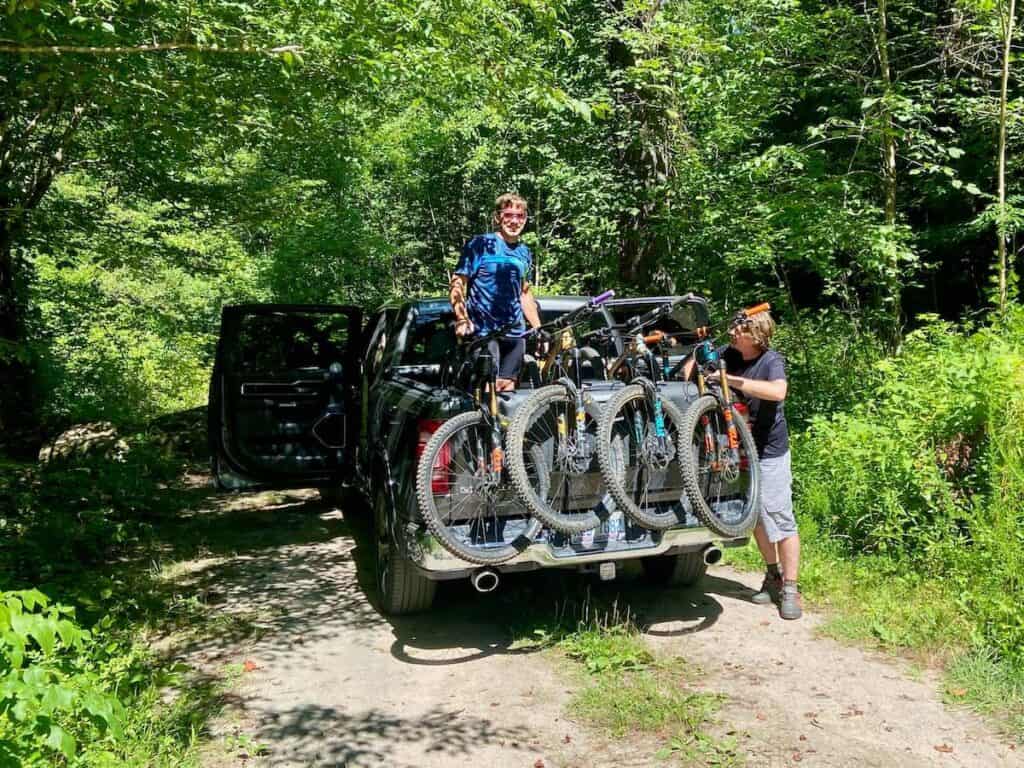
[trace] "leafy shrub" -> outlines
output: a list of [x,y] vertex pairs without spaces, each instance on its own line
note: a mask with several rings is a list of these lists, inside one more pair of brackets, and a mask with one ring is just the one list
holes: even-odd
[[803,429],[815,415],[826,415],[846,410],[865,398],[880,376],[874,366],[881,358],[884,345],[849,316],[834,310],[823,310],[815,314],[802,314],[797,320],[780,325],[773,343],[787,358],[787,375],[790,387],[786,402],[786,415],[792,429]]
[[794,473],[801,514],[846,555],[879,554],[955,586],[963,612],[974,624],[977,642],[1024,663],[1024,601],[1020,601],[1024,577],[1024,313],[1019,309],[1003,322],[980,328],[959,328],[934,319],[908,337],[899,355],[876,363],[867,397],[841,413],[814,416],[808,429],[794,437]]
[[[52,604],[46,596],[34,589],[20,592],[0,592],[0,765],[54,765],[63,760],[72,761],[85,745],[102,755],[102,742],[121,737],[124,709],[102,673],[102,660],[108,652],[96,646],[90,633],[74,623],[74,611],[66,606]],[[112,752],[107,765],[116,764]]]

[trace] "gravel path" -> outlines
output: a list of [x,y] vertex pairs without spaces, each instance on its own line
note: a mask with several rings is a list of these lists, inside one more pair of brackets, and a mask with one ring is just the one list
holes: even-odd
[[[309,492],[224,497],[192,518],[202,531],[217,531],[219,517],[229,517],[239,531],[228,547],[222,539],[205,558],[179,565],[174,576],[184,590],[195,590],[224,617],[223,630],[181,649],[191,662],[215,670],[230,662],[245,668],[203,761],[208,768],[232,766],[422,768],[477,765],[499,768],[656,766],[654,742],[619,743],[565,717],[572,679],[553,654],[511,649],[509,627],[532,597],[543,603],[563,579],[580,579],[577,575],[527,574],[505,580],[495,594],[478,596],[463,584],[443,585],[434,611],[424,616],[387,619],[372,604],[372,562],[361,522],[347,523],[339,512],[324,510]],[[637,614],[655,650],[680,656],[704,669],[702,688],[729,696],[715,729],[735,734],[750,766],[1024,766],[1024,750],[1014,750],[966,711],[944,708],[932,677],[913,678],[904,664],[815,636],[820,619],[809,613],[799,622],[782,622],[771,609],[748,602],[758,576],[715,567],[700,590],[664,590],[647,586],[629,570],[614,584],[594,586]],[[255,743],[266,745],[268,752],[255,758]]]

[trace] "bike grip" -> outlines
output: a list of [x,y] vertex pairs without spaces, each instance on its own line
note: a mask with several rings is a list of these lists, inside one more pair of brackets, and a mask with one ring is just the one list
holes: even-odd
[[751,317],[758,314],[770,310],[771,306],[767,301],[744,310],[743,313],[746,317]]
[[610,289],[593,298],[589,302],[591,306],[596,306],[601,304],[615,296],[615,291]]
[[643,337],[645,344],[655,344],[661,342],[665,337],[664,332],[660,331],[656,331],[651,334],[647,335]]

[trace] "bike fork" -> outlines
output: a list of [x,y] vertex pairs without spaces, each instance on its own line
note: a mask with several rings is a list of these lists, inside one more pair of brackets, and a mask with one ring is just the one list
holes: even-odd
[[497,400],[496,385],[492,381],[490,395],[491,438],[490,469],[492,479],[499,482],[503,468],[504,452],[502,446],[502,438]]

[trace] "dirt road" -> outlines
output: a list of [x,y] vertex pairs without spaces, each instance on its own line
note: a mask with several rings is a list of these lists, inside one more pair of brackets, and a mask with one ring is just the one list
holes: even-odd
[[[308,492],[220,497],[183,524],[197,537],[210,536],[209,557],[180,565],[173,572],[182,589],[195,593],[223,617],[222,631],[185,645],[181,651],[191,661],[211,669],[244,664],[231,706],[217,724],[215,738],[206,753],[207,766],[384,766],[400,768],[477,765],[499,768],[655,765],[656,742],[617,742],[565,716],[573,679],[553,652],[513,650],[511,629],[525,612],[553,610],[560,586],[580,575],[533,574],[507,579],[495,594],[478,596],[465,583],[443,585],[435,610],[426,616],[387,619],[373,607],[372,560],[364,525],[325,508]],[[645,585],[634,572],[596,589],[634,611],[657,652],[681,656],[704,669],[703,687],[729,697],[715,730],[736,733],[748,766],[1022,766],[1024,757],[968,713],[943,707],[934,679],[911,675],[906,665],[814,636],[819,620],[811,613],[799,622],[782,622],[771,609],[748,602],[758,577],[715,567],[700,590],[661,590]]]

